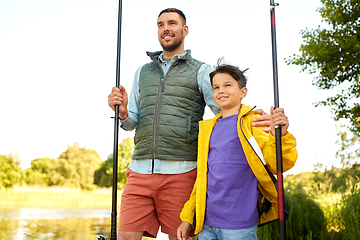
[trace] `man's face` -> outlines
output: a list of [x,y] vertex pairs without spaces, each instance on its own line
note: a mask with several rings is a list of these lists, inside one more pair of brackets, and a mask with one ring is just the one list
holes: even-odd
[[184,38],[188,33],[188,28],[185,24],[184,26],[181,17],[177,14],[179,13],[172,12],[168,12],[170,13],[163,13],[158,19],[158,36],[160,44],[163,47],[164,51],[173,51],[177,49],[182,46],[183,46],[183,42]]

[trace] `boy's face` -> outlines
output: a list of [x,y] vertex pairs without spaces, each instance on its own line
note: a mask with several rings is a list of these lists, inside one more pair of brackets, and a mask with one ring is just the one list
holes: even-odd
[[247,93],[247,89],[248,88],[244,87],[240,89],[237,81],[230,75],[226,73],[217,73],[213,78],[213,97],[216,104],[223,110],[221,111],[228,110],[240,110],[241,103],[241,99],[245,97]]

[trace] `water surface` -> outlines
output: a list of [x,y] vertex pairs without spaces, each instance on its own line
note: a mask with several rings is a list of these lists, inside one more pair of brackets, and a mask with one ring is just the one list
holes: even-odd
[[78,240],[97,239],[100,234],[104,235],[108,239],[110,239],[110,222],[111,210],[103,209],[48,209],[26,208],[20,209],[0,209],[0,240],[50,240]]

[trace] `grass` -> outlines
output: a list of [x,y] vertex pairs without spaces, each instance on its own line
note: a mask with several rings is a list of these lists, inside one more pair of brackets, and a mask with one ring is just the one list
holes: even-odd
[[[286,228],[288,239],[311,240],[321,240],[360,239],[360,182],[357,174],[348,175],[344,174],[335,176],[331,170],[325,173],[306,173],[288,177],[285,178],[285,194],[288,200],[290,211],[290,218]],[[0,208],[111,208],[111,189],[99,189],[92,191],[86,191],[78,189],[59,187],[15,187],[11,189],[0,189]],[[258,235],[259,239],[278,239],[278,223],[275,222],[258,229]],[[121,194],[121,190],[118,191],[118,205]],[[339,187],[333,188],[340,183],[344,184]]]
[[[20,187],[18,186],[11,189],[0,189],[0,209],[17,208],[102,208],[106,209],[111,208],[112,202],[112,192],[111,188],[103,189],[99,189],[92,191],[87,191],[79,189],[60,187]],[[118,204],[121,196],[121,189],[118,192]]]
[[[285,184],[290,198],[295,196],[297,201],[292,203],[292,208],[290,214],[290,221],[293,214],[297,215],[300,211],[302,216],[306,216],[305,219],[298,218],[295,222],[299,226],[303,226],[303,234],[295,235],[290,239],[314,239],[325,240],[360,239],[360,182],[357,174],[344,174],[347,169],[343,170],[334,169],[324,173],[306,173],[286,178]],[[292,230],[288,233],[295,233],[296,231]],[[320,229],[314,226],[322,226]]]

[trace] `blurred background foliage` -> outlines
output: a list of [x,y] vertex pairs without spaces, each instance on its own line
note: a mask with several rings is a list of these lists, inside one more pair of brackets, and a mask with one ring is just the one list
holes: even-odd
[[[59,186],[79,188],[86,190],[92,190],[98,187],[112,187],[113,157],[111,153],[106,160],[103,162],[96,151],[85,147],[80,147],[80,143],[76,143],[72,146],[68,146],[67,150],[61,153],[57,159],[43,158],[38,158],[31,161],[31,167],[24,170],[19,166],[21,162],[15,155],[0,155],[0,188],[11,188],[15,185],[46,186]],[[131,156],[134,148],[133,140],[130,138],[126,138],[119,144],[118,157],[118,187],[122,189],[126,181],[126,176],[125,172],[131,160]]]

